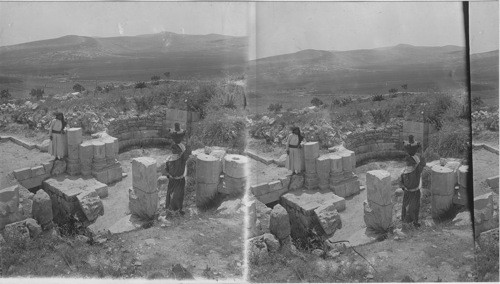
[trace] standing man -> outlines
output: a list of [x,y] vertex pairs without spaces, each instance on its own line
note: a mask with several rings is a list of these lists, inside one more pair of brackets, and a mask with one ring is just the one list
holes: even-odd
[[166,169],[168,180],[169,178],[165,207],[168,213],[169,211],[178,212],[182,215],[184,215],[183,207],[183,203],[185,186],[186,166],[186,162],[189,157],[190,153],[182,143],[172,145],[172,154],[167,160],[166,165]]
[[418,221],[420,205],[420,197],[421,195],[419,186],[420,182],[421,174],[423,169],[426,164],[424,158],[416,155],[412,156],[406,156],[406,166],[400,178],[400,183],[401,187],[404,191],[402,209],[402,214],[401,218],[403,223],[412,223],[416,228],[421,227]]

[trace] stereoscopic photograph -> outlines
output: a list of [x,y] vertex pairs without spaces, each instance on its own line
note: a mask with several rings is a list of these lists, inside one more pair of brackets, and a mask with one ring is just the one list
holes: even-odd
[[438,282],[498,282],[499,92],[499,7],[497,1],[349,2],[172,2],[0,2],[0,282],[37,281],[87,281],[267,283]]

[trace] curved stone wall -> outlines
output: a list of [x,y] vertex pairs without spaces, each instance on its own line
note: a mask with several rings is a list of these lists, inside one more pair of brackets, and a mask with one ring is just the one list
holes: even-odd
[[171,143],[169,130],[173,128],[176,122],[180,123],[181,128],[189,130],[191,123],[199,120],[199,115],[194,112],[170,109],[166,113],[122,119],[113,120],[108,127],[107,133],[112,136],[117,138],[119,143],[119,151],[122,152],[132,146],[163,146],[168,145]]
[[358,166],[370,159],[395,159],[404,157],[405,153],[402,147],[402,142],[404,139],[402,126],[392,126],[382,129],[373,130],[357,133],[349,134],[344,141],[344,147],[356,153],[356,165]]

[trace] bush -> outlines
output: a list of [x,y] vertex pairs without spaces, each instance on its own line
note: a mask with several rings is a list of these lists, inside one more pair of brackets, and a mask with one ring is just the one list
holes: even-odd
[[103,90],[104,89],[100,86],[97,86],[95,90],[97,92],[102,92]]
[[311,100],[311,104],[316,107],[319,107],[324,104],[323,101],[322,101],[319,99],[315,97],[316,98],[314,98]]
[[483,101],[480,97],[474,97],[471,102],[472,106],[476,107],[478,106],[480,106],[485,103]]
[[154,104],[153,103],[153,97],[151,96],[144,96],[140,97],[134,97],[135,105],[136,103],[137,111],[140,113],[142,113],[146,111],[150,111],[152,108]]
[[370,110],[370,114],[371,114],[373,118],[373,122],[375,125],[379,125],[383,123],[385,123],[384,124],[389,122],[391,117],[390,113],[390,109],[379,109],[377,110]]
[[104,88],[104,92],[107,93],[108,93],[113,90],[114,90],[114,85],[110,84],[107,84]]
[[222,106],[226,108],[232,109],[236,109],[237,107],[235,103],[235,99],[233,95],[227,94],[226,100]]
[[381,101],[385,100],[384,96],[381,94],[377,95],[372,96],[372,101]]
[[78,83],[74,85],[72,89],[76,92],[82,92],[86,89],[83,86]]
[[144,82],[137,82],[134,87],[134,88],[139,89],[147,88],[146,87],[146,83]]
[[280,112],[283,107],[282,104],[276,103],[274,104],[270,104],[268,108],[269,111],[276,113]]
[[469,133],[468,128],[469,127],[455,124],[448,124],[435,134],[431,135],[428,150],[427,148],[426,153],[427,151],[436,153],[439,157],[444,158],[450,157],[455,158],[466,159],[468,158],[469,142]]
[[226,147],[243,151],[246,145],[245,130],[245,124],[243,118],[237,118],[224,114],[221,115],[220,112],[213,112],[208,114],[206,118],[194,124],[192,134],[188,144],[193,149],[194,149],[206,146],[215,146]]
[[38,88],[36,89],[32,89],[30,92],[30,96],[37,99],[41,99],[43,98],[44,90],[45,89]]
[[5,100],[11,99],[12,95],[10,93],[8,89],[4,90],[3,89],[0,93],[0,99]]

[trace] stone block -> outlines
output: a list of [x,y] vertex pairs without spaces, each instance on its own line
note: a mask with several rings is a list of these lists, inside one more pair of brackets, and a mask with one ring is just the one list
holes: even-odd
[[50,175],[48,174],[44,174],[44,175],[33,177],[32,178],[20,181],[20,184],[24,187],[28,189],[34,188],[42,185],[42,182],[46,179],[50,177]]
[[431,214],[433,218],[438,218],[447,213],[450,209],[452,205],[453,201],[453,193],[449,195],[442,195],[432,194],[431,199]]
[[431,184],[430,189],[433,194],[437,195],[446,196],[453,195],[455,186],[456,178],[455,172],[449,168],[436,165],[431,168]]
[[104,208],[103,204],[95,190],[88,190],[84,191],[77,195],[77,199],[80,206],[85,216],[89,222],[93,222],[100,216],[104,215]]
[[197,155],[196,164],[196,181],[199,183],[213,184],[219,182],[220,175],[222,171],[222,161],[218,158],[211,155],[203,154],[205,153],[201,153]]
[[317,158],[316,161],[316,172],[320,175],[328,175],[330,174],[331,166],[331,162],[332,160],[329,154],[325,155],[323,155]]
[[65,160],[56,160],[55,162],[54,160],[54,165],[51,171],[51,175],[53,176],[57,176],[62,174],[66,172],[66,170],[67,164]]
[[282,185],[282,188],[288,189],[290,187],[291,177],[292,176],[287,176],[279,178],[280,181]]
[[336,210],[340,212],[344,211],[346,207],[345,199],[336,195],[330,191],[321,191],[299,190],[301,191],[289,192],[285,194],[281,197],[282,202],[280,203],[299,211],[304,212],[304,214],[311,216],[314,214],[313,210],[317,208],[322,205],[334,205]]
[[50,173],[54,164],[54,162],[53,161],[49,161],[47,162],[43,162],[42,164],[46,173]]
[[94,141],[92,142],[93,148],[93,158],[94,160],[99,159],[105,159],[105,143],[104,143],[100,141]]
[[6,225],[4,229],[4,237],[6,242],[9,243],[28,243],[30,239],[30,236],[29,231],[25,223],[25,221],[19,221]]
[[279,181],[273,181],[269,182],[269,186],[271,191],[275,191],[280,190],[283,188],[281,182],[281,181],[277,180]]
[[29,234],[31,238],[35,238],[42,233],[42,228],[37,222],[37,221],[31,218],[29,218],[25,220],[24,219],[25,225],[28,228]]
[[23,169],[14,170],[14,177],[19,181],[31,178],[32,177],[31,168],[21,168]]
[[108,197],[108,188],[107,186],[103,186],[101,187],[95,188],[96,193],[97,193],[100,199]]
[[234,178],[227,176],[225,176],[223,182],[223,186],[219,188],[219,192],[233,196],[238,196],[244,194],[246,188],[247,180],[246,178]]
[[331,158],[331,173],[339,173],[343,171],[342,162],[342,157],[338,155],[332,155]]
[[494,176],[496,177],[491,177],[487,179],[486,178],[486,182],[490,188],[494,189],[498,189],[499,187],[499,176]]
[[31,168],[32,174],[33,177],[40,176],[40,175],[44,175],[45,173],[45,169],[43,165],[39,165],[41,166],[36,166]]
[[[457,171],[458,177],[458,181],[457,181],[460,186],[467,187],[468,171],[468,167],[467,165],[463,165],[459,167]],[[498,177],[497,178],[498,180]]]
[[494,194],[490,192],[490,193],[485,194],[474,198],[474,215],[475,221],[476,223],[480,223],[492,219],[494,210],[494,204],[493,202]]
[[315,217],[316,217],[321,227],[326,235],[333,235],[337,229],[341,229],[342,225],[340,216],[337,211],[333,205],[322,205],[314,210]]
[[204,207],[208,205],[214,198],[218,190],[219,184],[217,183],[197,183],[196,186],[196,205],[199,207]]
[[343,197],[347,197],[347,192],[346,183],[340,182],[341,183],[331,184],[330,185],[330,190],[338,196]]
[[114,166],[110,167],[107,169],[108,175],[108,182],[107,184],[113,183],[121,180],[123,176],[122,173],[123,175],[122,169],[119,163],[116,163]]
[[138,158],[134,158],[132,161],[132,183],[133,187],[141,190],[147,193],[152,193],[157,191],[157,164],[155,159],[147,157],[142,157]]
[[353,170],[355,166],[355,160],[354,158],[354,164],[353,161],[352,155],[355,153],[351,151],[342,151],[337,154],[342,157],[342,165],[343,171],[353,171]]
[[281,188],[283,189],[268,192],[268,193],[261,195],[255,197],[261,202],[265,204],[268,204],[274,202],[279,201],[281,196],[287,192],[288,192],[288,189],[286,188]]
[[92,176],[98,181],[105,184],[109,183],[108,169],[103,169],[101,170],[92,170]]
[[67,138],[68,146],[76,146],[82,143],[83,141],[82,133],[82,129],[80,128],[70,128],[66,130],[66,134]]
[[43,189],[39,189],[33,198],[32,213],[34,219],[41,225],[44,230],[48,229],[52,227],[53,215],[51,198]]
[[247,157],[240,155],[230,154],[228,154],[224,156],[223,161],[223,172],[227,175],[234,178],[242,178],[247,176],[248,175],[247,170],[247,166],[249,161],[248,157]]
[[280,241],[285,239],[289,236],[291,231],[289,215],[288,214],[284,207],[278,204],[272,209],[270,217],[270,232]]
[[376,232],[386,232],[391,227],[392,223],[392,218],[393,204],[386,205],[384,206],[373,203],[370,206],[366,200],[363,204],[364,208],[364,220],[367,228]]
[[316,160],[314,159],[305,159],[305,172],[311,174],[315,174],[316,172]]
[[158,207],[159,201],[158,191],[152,192],[145,192],[137,188],[130,188],[129,191],[129,207],[131,214],[140,218],[148,220],[152,219],[155,215]]
[[303,146],[305,159],[308,160],[308,159],[313,160],[314,160],[319,157],[319,143],[317,142],[305,142]]
[[78,145],[68,145],[67,148],[68,153],[68,157],[69,159],[78,160],[79,158],[79,152],[80,146]]
[[93,145],[92,142],[84,142],[79,145],[79,157],[80,161],[92,161],[94,153]]
[[369,204],[375,203],[382,206],[392,204],[392,196],[393,192],[391,182],[391,177],[390,173],[384,170],[375,170],[366,172],[366,177],[367,197]]
[[359,193],[361,190],[360,184],[358,179],[356,178],[358,177],[355,177],[344,181],[345,185],[345,197],[348,197]]
[[250,189],[254,196],[258,196],[269,193],[271,190],[269,183],[263,183],[259,184],[250,186]]

